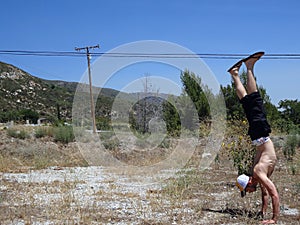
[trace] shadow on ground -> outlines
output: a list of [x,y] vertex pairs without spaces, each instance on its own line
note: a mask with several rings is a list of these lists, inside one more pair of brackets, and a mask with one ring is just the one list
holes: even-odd
[[249,210],[237,209],[233,209],[229,208],[217,210],[216,209],[202,208],[202,211],[211,212],[215,213],[228,214],[233,217],[242,216],[257,220],[259,220],[263,218],[263,216],[261,212],[254,212]]

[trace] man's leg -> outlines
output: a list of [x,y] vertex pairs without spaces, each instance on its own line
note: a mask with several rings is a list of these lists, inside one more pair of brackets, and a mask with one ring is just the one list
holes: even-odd
[[241,62],[237,64],[228,71],[231,75],[233,79],[236,88],[236,92],[239,99],[241,99],[247,94],[246,90],[241,81],[238,73],[239,73],[240,66],[242,65],[242,61],[239,61]]
[[254,92],[257,92],[257,86],[253,71],[254,65],[260,58],[264,53],[262,52],[255,54],[245,59],[244,62],[246,66],[247,70],[247,88],[248,94],[250,94]]

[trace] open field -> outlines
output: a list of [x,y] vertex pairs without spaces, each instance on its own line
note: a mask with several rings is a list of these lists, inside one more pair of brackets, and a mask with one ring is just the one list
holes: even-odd
[[[129,177],[124,174],[117,174],[104,167],[96,166],[88,166],[82,157],[75,143],[63,144],[54,142],[48,137],[38,139],[31,137],[23,140],[7,136],[7,131],[1,130],[0,138],[0,224],[83,224],[149,224],[237,224],[260,224],[255,214],[260,210],[260,190],[252,194],[248,194],[242,199],[235,185],[236,172],[222,148],[218,159],[206,171],[199,171],[193,162],[198,160],[201,149],[197,149],[191,161],[186,168],[176,172],[176,176],[168,177],[169,171],[163,171],[158,175],[167,177],[162,182],[144,185],[140,183],[132,182],[132,178],[139,181],[139,177]],[[299,148],[292,162],[288,162],[283,155],[281,145],[277,143],[278,163],[272,178],[278,189],[281,199],[281,214],[278,224],[300,224],[300,185]],[[266,216],[271,218],[271,205]]]

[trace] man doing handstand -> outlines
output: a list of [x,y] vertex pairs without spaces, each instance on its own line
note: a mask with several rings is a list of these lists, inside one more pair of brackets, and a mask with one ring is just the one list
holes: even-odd
[[[256,147],[256,154],[254,160],[253,174],[250,177],[246,175],[240,175],[237,179],[237,186],[241,189],[242,198],[248,192],[255,192],[258,182],[260,186],[262,194],[262,207],[261,212],[264,216],[266,212],[268,204],[268,197],[270,196],[272,200],[273,216],[271,220],[264,220],[262,224],[276,224],[279,214],[279,196],[276,188],[274,184],[269,178],[273,172],[277,159],[273,144],[269,136],[271,130],[266,118],[266,114],[263,105],[263,101],[257,88],[256,82],[253,71],[254,64],[264,55],[264,52],[259,52],[239,61],[228,70],[232,77],[236,88],[237,95],[244,109],[249,125],[248,133],[253,143]],[[247,84],[245,89],[239,77],[239,70],[243,62],[245,64],[247,71]]]

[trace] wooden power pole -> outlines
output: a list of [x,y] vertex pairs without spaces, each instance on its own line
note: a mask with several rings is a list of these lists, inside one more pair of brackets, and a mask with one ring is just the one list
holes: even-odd
[[90,46],[79,48],[75,48],[76,51],[86,50],[87,59],[88,65],[88,71],[89,81],[90,97],[91,111],[92,123],[93,133],[95,134],[97,129],[96,128],[95,111],[94,101],[93,97],[92,88],[92,82],[90,66],[90,58],[91,58],[89,50],[91,49],[100,48],[99,45],[95,45],[97,46]]

